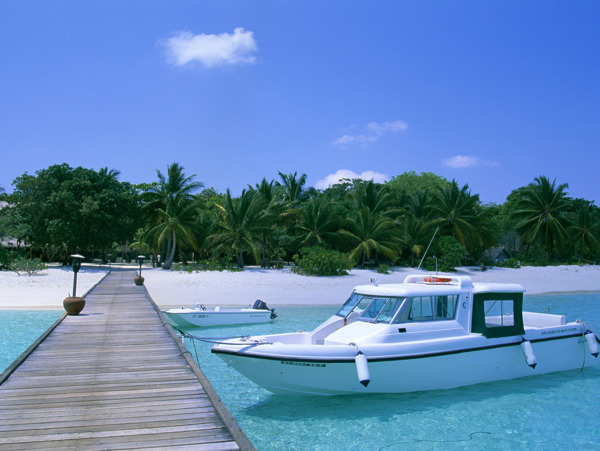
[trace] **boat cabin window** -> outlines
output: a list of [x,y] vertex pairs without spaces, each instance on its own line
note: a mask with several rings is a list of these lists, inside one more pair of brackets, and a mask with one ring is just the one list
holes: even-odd
[[390,298],[381,311],[376,319],[379,322],[389,323],[392,320],[404,301],[404,298]]
[[484,300],[485,322],[486,327],[495,327],[514,326],[514,306],[512,300]]
[[404,298],[388,297],[381,297],[361,295],[354,293],[351,296],[337,313],[337,315],[346,318],[352,313],[357,313],[359,316],[359,320],[373,322],[380,322],[389,323],[394,317],[401,306]]
[[458,295],[444,295],[442,296],[417,296],[407,298],[404,306],[393,322],[394,323],[399,323],[413,321],[429,321],[448,320],[454,318],[458,301]]
[[410,321],[429,321],[448,320],[454,318],[458,301],[458,295],[428,296],[419,296],[406,298],[402,297],[382,297],[362,295],[353,293],[336,315],[346,318],[352,313],[359,314],[359,320],[373,322],[391,323],[395,324]]

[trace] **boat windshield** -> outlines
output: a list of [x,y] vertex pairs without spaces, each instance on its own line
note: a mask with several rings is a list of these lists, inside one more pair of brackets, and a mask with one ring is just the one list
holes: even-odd
[[458,302],[458,295],[399,297],[378,297],[353,293],[340,309],[336,315],[346,318],[353,314],[358,315],[358,320],[372,322],[397,324],[406,322],[423,321],[437,321],[454,319]]
[[346,318],[352,313],[356,313],[360,316],[358,319],[364,321],[390,323],[402,305],[404,298],[394,297],[381,297],[362,295],[354,293],[351,296],[337,313],[337,315]]
[[361,299],[362,296],[355,293],[353,293],[350,297],[344,304],[336,314],[338,316],[345,318],[351,313],[356,305]]

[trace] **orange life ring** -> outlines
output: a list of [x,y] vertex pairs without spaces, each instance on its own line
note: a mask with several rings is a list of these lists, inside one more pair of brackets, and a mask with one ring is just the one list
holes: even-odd
[[453,279],[449,278],[429,277],[428,278],[424,278],[424,282],[429,283],[447,283],[451,281]]

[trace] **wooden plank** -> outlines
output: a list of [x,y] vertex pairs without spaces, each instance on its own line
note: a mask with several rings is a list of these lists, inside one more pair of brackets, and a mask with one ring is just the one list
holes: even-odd
[[209,430],[214,433],[215,429],[225,431],[222,435],[223,441],[227,440],[228,436],[222,422],[220,427],[215,427],[212,423],[202,424],[171,426],[167,426],[152,428],[141,428],[110,430],[77,432],[49,433],[27,435],[20,433],[13,437],[9,436],[5,431],[0,438],[0,445],[18,443],[44,442],[98,438],[119,437],[124,442],[128,440],[133,436],[161,434],[165,434],[172,435],[181,432],[190,432],[199,435],[204,431]]
[[[177,407],[169,409],[161,409],[159,413],[147,407],[142,407],[130,405],[126,410],[118,406],[106,407],[95,409],[99,419],[103,422],[107,417],[111,420],[115,420],[127,418],[161,418],[164,412],[169,411],[169,420],[182,416],[189,418],[212,418],[214,411],[209,403],[203,408],[194,405],[194,409]],[[3,418],[1,428],[11,425],[37,425],[59,423],[63,419],[72,418],[75,414],[80,417],[77,421],[84,421],[84,415],[88,415],[85,420],[91,419],[89,407],[80,407],[77,412],[73,409],[58,408],[52,410],[53,416],[32,413],[28,416],[20,415],[11,415]],[[45,410],[50,413],[50,408]]]
[[[150,397],[122,397],[116,396],[112,398],[108,398],[104,397],[96,400],[83,399],[83,400],[70,401],[67,407],[64,400],[59,400],[40,402],[39,400],[29,403],[15,403],[0,410],[0,413],[9,415],[26,414],[31,414],[42,410],[49,411],[52,409],[66,409],[73,410],[78,407],[99,409],[101,407],[107,407],[122,406],[124,410],[129,407],[136,408],[141,405],[156,403],[160,401],[167,401],[179,403],[184,400],[195,401],[194,405],[190,406],[190,410],[196,407],[201,407],[204,400],[210,402],[206,395],[191,395],[187,394],[183,395],[165,395]],[[27,409],[27,405],[37,407],[38,409],[33,408]]]
[[[175,447],[179,450],[206,450],[210,451],[229,450],[235,450],[239,449],[236,443],[232,441],[225,441],[219,434],[215,434],[210,431],[198,433],[180,433],[175,437],[159,434],[155,434],[149,437],[143,436],[139,436],[139,441],[132,440],[125,442],[118,438],[96,438],[89,440],[84,439],[74,440],[63,440],[51,442],[29,442],[16,447],[3,447],[0,444],[0,449],[37,450],[35,449],[48,450],[56,449],[59,450],[84,450],[127,449],[163,450]],[[199,437],[203,443],[199,443]]]
[[0,377],[0,415],[4,420],[0,425],[0,449],[163,449],[169,447],[184,449],[254,449],[184,346],[173,331],[145,288],[133,285],[133,272],[113,272],[85,295],[86,307],[79,316],[64,316],[6,371]]

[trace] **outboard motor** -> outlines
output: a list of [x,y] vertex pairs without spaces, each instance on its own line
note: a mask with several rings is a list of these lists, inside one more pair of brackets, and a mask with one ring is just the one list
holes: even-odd
[[255,309],[264,310],[268,310],[267,304],[263,301],[259,299],[257,299],[254,304],[252,308]]
[[269,309],[267,305],[264,301],[257,299],[253,305],[253,309],[264,310],[270,310],[271,312],[270,319],[274,319],[278,316],[275,312],[275,309]]

